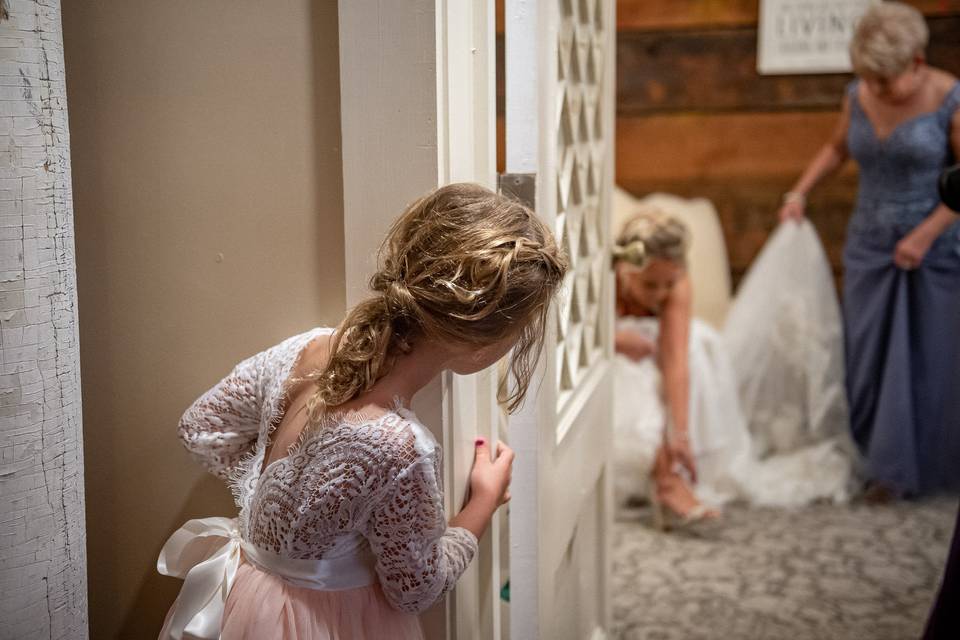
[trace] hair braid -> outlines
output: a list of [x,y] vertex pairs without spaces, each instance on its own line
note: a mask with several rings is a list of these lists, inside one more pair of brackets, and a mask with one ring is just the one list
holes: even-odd
[[482,347],[515,333],[520,336],[510,361],[517,387],[509,394],[505,379],[500,384],[501,398],[511,411],[521,403],[541,349],[549,304],[566,271],[566,259],[547,227],[526,206],[476,185],[454,184],[437,190],[413,203],[392,227],[380,249],[378,270],[369,281],[375,295],[352,309],[333,336],[326,367],[305,377],[315,382],[317,390],[308,402],[310,421],[318,421],[331,409],[371,389],[393,366],[398,356],[410,352],[418,339],[426,338]]

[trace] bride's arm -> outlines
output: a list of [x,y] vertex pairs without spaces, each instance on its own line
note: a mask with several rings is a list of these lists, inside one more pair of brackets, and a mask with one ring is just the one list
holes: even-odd
[[[673,438],[675,446],[668,446],[668,449],[676,449],[679,440],[686,440],[688,433],[689,395],[689,338],[692,302],[692,289],[689,276],[684,276],[674,287],[662,311],[658,361],[662,373],[665,404],[673,432],[666,435],[669,441]],[[687,464],[680,460],[695,476],[692,460]]]
[[674,287],[663,309],[661,317],[661,330],[659,340],[659,363],[663,375],[665,400],[672,419],[674,429],[681,433],[686,433],[688,425],[689,397],[689,332],[691,313],[692,294],[689,276],[684,276]]

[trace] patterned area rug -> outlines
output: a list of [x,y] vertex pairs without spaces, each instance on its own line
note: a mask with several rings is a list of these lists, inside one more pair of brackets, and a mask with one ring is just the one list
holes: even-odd
[[616,639],[635,640],[903,640],[919,637],[937,589],[950,542],[957,506],[956,500],[939,498],[920,502],[904,502],[880,507],[857,504],[850,506],[817,505],[796,511],[727,507],[724,524],[708,534],[658,533],[649,527],[649,514],[644,510],[623,510],[614,528],[613,610]]

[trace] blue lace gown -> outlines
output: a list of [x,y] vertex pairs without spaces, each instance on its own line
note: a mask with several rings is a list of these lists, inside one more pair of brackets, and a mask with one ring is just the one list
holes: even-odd
[[865,457],[869,477],[907,496],[960,489],[960,224],[952,225],[933,245],[919,268],[910,272],[898,269],[893,262],[894,246],[938,206],[937,181],[940,171],[954,160],[949,141],[951,116],[960,104],[960,82],[955,85],[937,110],[901,123],[886,139],[880,140],[858,101],[856,80],[847,87],[852,114],[846,144],[861,168],[857,205],[850,221],[844,255],[845,280],[844,305],[847,382],[852,432]]

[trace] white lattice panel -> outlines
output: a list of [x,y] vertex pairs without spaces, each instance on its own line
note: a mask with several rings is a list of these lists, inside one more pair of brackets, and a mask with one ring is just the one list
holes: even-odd
[[610,92],[604,90],[603,64],[612,52],[605,50],[607,24],[603,24],[602,0],[559,0],[560,18],[557,33],[556,173],[557,197],[556,232],[570,259],[571,267],[558,305],[557,322],[556,370],[558,390],[558,410],[562,410],[577,387],[603,355],[602,329],[610,311],[600,305],[608,251],[603,230],[605,220],[602,182],[610,167],[606,166],[609,156],[606,150],[611,132],[605,130],[601,100],[608,99]]
[[531,399],[510,419],[510,438],[517,455],[514,467],[509,539],[511,598],[509,609],[511,639],[538,640],[573,637],[606,637],[611,618],[609,588],[609,538],[611,514],[612,358],[612,278],[609,266],[608,200],[612,191],[614,26],[614,0],[505,0],[506,166],[508,173],[536,174],[536,212],[554,228],[573,265],[552,313],[547,350],[538,368],[548,375],[537,379]]

